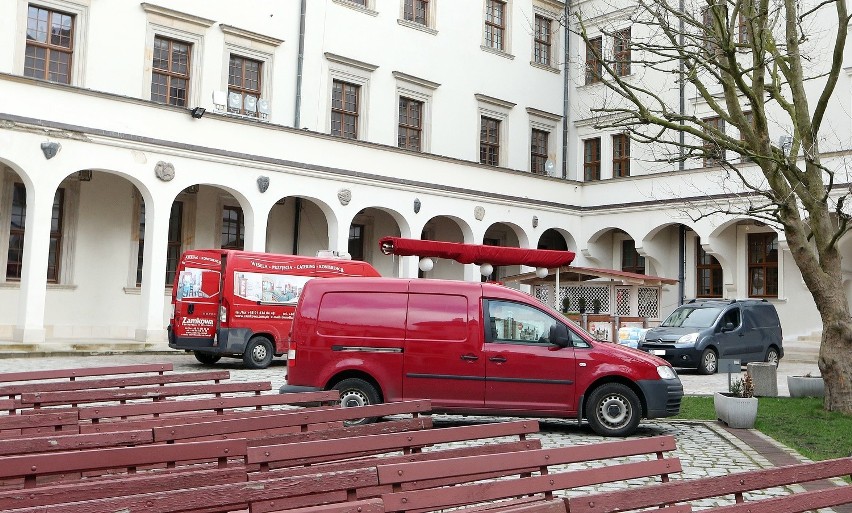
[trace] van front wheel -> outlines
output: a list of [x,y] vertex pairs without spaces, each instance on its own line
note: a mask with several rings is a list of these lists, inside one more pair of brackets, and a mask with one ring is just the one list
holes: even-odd
[[586,417],[589,424],[595,433],[602,436],[627,436],[633,433],[638,426],[641,415],[641,405],[638,397],[634,391],[625,385],[618,383],[607,383],[595,389],[590,396],[586,406]]
[[[366,381],[358,378],[347,378],[336,384],[332,389],[340,391],[340,404],[344,407],[360,407],[378,404],[380,403],[379,394],[375,387]],[[348,426],[357,425],[368,424],[376,421],[376,417],[354,419],[344,422]]]
[[272,344],[267,338],[258,336],[251,339],[246,347],[243,357],[244,364],[247,368],[254,369],[262,369],[269,366],[273,358],[274,354]]
[[718,359],[717,355],[713,349],[707,348],[702,352],[697,370],[700,374],[708,375],[717,373],[718,363]]

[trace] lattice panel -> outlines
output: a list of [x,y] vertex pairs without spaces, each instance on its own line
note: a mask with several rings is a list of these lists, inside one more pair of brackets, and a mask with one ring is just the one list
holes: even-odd
[[566,296],[570,298],[570,311],[578,311],[579,300],[582,296],[585,300],[587,314],[593,312],[592,304],[596,298],[600,303],[600,313],[610,313],[609,286],[568,286],[561,289],[560,294],[560,303]]
[[642,317],[651,318],[659,318],[659,289],[646,287],[638,287],[638,315]]
[[630,316],[630,298],[631,288],[625,287],[615,287],[616,307],[616,314],[622,316]]
[[537,285],[533,287],[533,295],[536,299],[545,304],[552,306],[550,302],[550,291],[552,287],[548,286]]

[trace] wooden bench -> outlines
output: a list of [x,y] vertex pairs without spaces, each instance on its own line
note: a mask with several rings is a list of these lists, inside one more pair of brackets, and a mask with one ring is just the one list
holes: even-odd
[[[69,503],[56,503],[11,510],[20,513],[48,512],[61,511],[67,513],[132,512],[207,512],[251,508],[254,512],[260,505],[274,507],[285,503],[287,509],[315,506],[325,504],[342,503],[357,496],[357,490],[379,486],[375,464],[383,457],[366,462],[361,462],[360,467],[345,470],[315,469],[308,467],[309,474],[304,473],[293,476],[276,476],[272,479],[268,479],[274,472],[260,472],[266,479],[256,479],[246,483],[238,482],[191,488],[177,488],[134,495],[114,496]],[[523,428],[520,422],[512,423],[511,429],[495,430],[495,424],[484,426],[466,426],[441,430],[429,430],[424,433],[439,432],[437,438],[416,440],[414,444],[404,441],[405,437],[397,437],[399,442],[421,447],[430,441],[445,440],[459,441],[469,439],[474,432],[482,433],[484,428],[491,433],[499,435],[521,432],[525,434],[538,427],[536,421],[522,421],[527,425]],[[352,446],[360,446],[365,440],[386,435],[369,435],[348,440]],[[314,442],[287,444],[292,450]],[[315,456],[319,450],[315,445],[311,451]],[[269,446],[255,449],[269,451]],[[371,505],[375,508],[378,502],[373,501]],[[466,447],[461,449],[470,450],[475,448]],[[421,435],[420,431],[411,435]],[[539,441],[526,441],[534,444]]]
[[54,380],[65,380],[74,381],[78,378],[86,377],[147,373],[154,373],[162,374],[173,370],[173,365],[169,363],[156,363],[152,364],[144,364],[120,366],[113,366],[82,368],[55,369],[51,370],[0,373],[0,383]]
[[774,513],[792,513],[852,503],[852,485],[838,486],[814,491],[798,492],[770,499],[745,501],[744,493],[760,490],[799,484],[842,476],[852,476],[852,457],[735,473],[723,476],[674,481],[640,489],[631,489],[594,494],[568,499],[569,513],[601,513],[630,511],[654,506],[673,504],[716,497],[732,496],[736,504],[708,509],[714,513],[743,513],[749,511],[764,511]]
[[171,397],[201,395],[214,395],[218,398],[221,394],[232,393],[252,392],[256,394],[271,390],[271,382],[235,382],[231,383],[200,384],[128,388],[124,389],[102,389],[23,393],[20,399],[21,406],[39,409],[45,406],[70,406],[74,407],[80,404],[99,402],[124,402],[130,400],[143,400],[160,401]]

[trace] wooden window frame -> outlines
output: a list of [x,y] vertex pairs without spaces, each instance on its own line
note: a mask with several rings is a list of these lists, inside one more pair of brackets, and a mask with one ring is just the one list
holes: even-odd
[[429,0],[404,0],[403,11],[403,19],[407,21],[425,26],[429,26],[430,21],[429,16]]
[[175,200],[172,205],[170,212],[169,224],[167,238],[166,270],[165,275],[165,282],[167,286],[172,285],[177,271],[178,265],[182,251],[183,239],[183,224],[184,202]]
[[630,137],[625,133],[612,135],[612,168],[614,177],[626,177],[630,176]]
[[[226,206],[222,207],[222,227],[220,231],[220,249],[232,249],[243,250],[245,243],[244,213],[241,207],[235,206]],[[229,237],[233,232],[235,241],[243,240],[242,245],[236,244],[222,244],[224,237]],[[225,215],[226,211],[236,214],[236,220],[226,219]],[[230,230],[233,227],[235,231]]]
[[[707,167],[721,164],[725,159],[726,153],[724,149],[713,143],[705,140],[704,145],[704,149],[705,155],[703,161],[704,167]],[[725,123],[724,119],[718,116],[701,119],[705,124],[714,127],[723,134],[725,131]],[[709,133],[706,129],[704,133]]]
[[614,70],[617,76],[627,76],[631,74],[631,50],[630,46],[631,40],[631,27],[626,28],[618,31],[614,34],[613,41],[613,50]]
[[[359,138],[360,109],[361,99],[361,85],[348,82],[342,80],[334,79],[332,85],[331,118],[331,123],[330,132],[333,136],[356,140]],[[348,90],[354,90],[355,102],[354,110],[347,110],[345,98]],[[353,121],[354,131],[351,135],[347,135],[345,128],[347,119]],[[339,85],[340,87],[340,100],[334,99]],[[338,117],[339,129],[335,130],[335,118]]]
[[589,39],[586,48],[586,60],[585,83],[590,84],[599,83],[602,79],[602,74],[603,70],[602,63],[602,55],[603,41],[602,36]]
[[534,25],[534,62],[538,64],[550,67],[552,58],[552,26],[553,20],[540,14],[536,14]]
[[[51,8],[33,4],[27,4],[27,12],[26,19],[27,33],[30,29],[30,20],[34,20],[30,16],[32,10],[47,12],[47,41],[43,42],[25,37],[25,52],[23,74],[24,76],[58,83],[71,84],[74,73],[74,62],[76,19],[76,15]],[[57,44],[53,42],[52,31],[55,16],[70,18],[70,28],[67,36],[68,45]],[[65,80],[56,80],[51,77],[51,56],[56,53],[67,56]],[[44,50],[44,68],[27,67],[27,54],[31,48]],[[38,18],[34,18],[37,23]]]
[[[26,227],[26,187],[21,183],[13,183],[13,188],[11,201],[12,205],[12,211],[10,214],[10,221],[9,244],[7,250],[7,258],[5,274],[7,281],[20,281],[22,272],[23,256],[23,243]],[[15,201],[16,192],[23,202],[19,205],[21,214],[15,215],[14,209],[16,205]],[[21,242],[20,248],[12,246],[12,240],[18,236]],[[19,228],[15,228],[15,222],[17,219]],[[10,268],[16,270],[10,275]]]
[[[156,57],[152,55],[151,100],[155,102],[184,107],[188,106],[190,94],[193,44],[187,42],[157,34],[154,35],[153,50],[156,54],[158,41],[168,42],[168,69],[159,68],[155,66]],[[173,60],[175,43],[186,46],[186,73],[177,72],[173,70],[174,64]],[[157,98],[154,91],[155,79],[157,75],[166,77],[166,92],[163,100]],[[186,85],[183,90],[184,96],[182,100],[177,96],[172,95],[172,80],[184,80]]]
[[[706,252],[698,241],[696,241],[696,297],[705,298],[719,298],[723,297],[723,273],[722,266],[716,258]],[[707,292],[705,292],[704,281],[707,280]]]
[[498,167],[500,164],[500,136],[501,120],[491,117],[485,116],[481,116],[480,131],[480,164]]
[[[237,54],[231,53],[229,57],[228,86],[228,94],[235,93],[240,95],[241,100],[239,109],[232,108],[229,102],[228,111],[232,113],[256,117],[260,116],[256,107],[253,113],[245,109],[245,98],[248,96],[255,96],[256,100],[261,99],[262,88],[263,84],[263,71],[264,61],[242,56]],[[251,81],[247,76],[247,67],[254,64],[257,66],[256,71],[256,87],[252,87],[246,84]],[[239,72],[235,75],[235,68]]]
[[[54,195],[51,214],[51,224],[47,266],[47,282],[51,284],[60,284],[61,272],[63,234],[65,219],[65,188],[59,187]],[[20,258],[12,258],[12,247],[11,241],[7,250],[6,281],[11,282],[20,282],[24,255],[23,245],[20,250]],[[22,211],[20,218],[20,228],[14,228],[12,222],[15,218],[10,215],[10,242],[13,235],[17,235],[24,239],[26,228],[27,207],[26,200],[26,187],[21,183],[15,182],[13,186],[13,199],[15,190],[22,192],[23,205],[21,205]],[[9,276],[10,265],[17,269],[17,273]]]
[[601,137],[583,139],[583,161],[584,181],[596,181],[601,179]]
[[[761,233],[747,233],[747,277],[748,297],[777,298],[779,289],[779,265],[780,254],[777,234],[773,232],[765,232]],[[763,282],[762,286],[756,286],[757,271],[762,275]],[[771,261],[771,254],[772,250],[766,251],[770,247],[774,247],[775,259]],[[762,289],[764,293],[754,293],[757,289]]]
[[645,258],[637,252],[634,239],[624,239],[621,243],[622,247],[621,264],[621,271],[628,272],[639,274],[646,274],[646,267]]
[[506,45],[506,12],[507,2],[500,0],[486,0],[485,13],[485,46],[500,51],[505,51]]
[[[419,100],[400,95],[399,100],[398,141],[398,147],[420,152],[422,149],[424,102]],[[411,123],[415,118],[412,114],[416,111],[416,119],[416,123]]]
[[741,12],[738,17],[738,43],[744,45],[750,44],[750,39],[748,31],[748,25],[745,17]]
[[530,152],[531,156],[530,165],[530,169],[533,174],[543,175],[547,175],[546,166],[546,162],[548,158],[548,148],[549,132],[539,129],[533,128],[531,131],[531,137]]

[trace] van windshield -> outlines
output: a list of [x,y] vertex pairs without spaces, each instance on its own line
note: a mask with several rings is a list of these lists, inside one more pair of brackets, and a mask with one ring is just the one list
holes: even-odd
[[692,327],[703,328],[710,327],[718,317],[723,309],[716,307],[705,307],[701,308],[691,307],[682,307],[675,310],[661,325],[664,327]]

